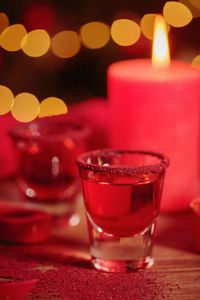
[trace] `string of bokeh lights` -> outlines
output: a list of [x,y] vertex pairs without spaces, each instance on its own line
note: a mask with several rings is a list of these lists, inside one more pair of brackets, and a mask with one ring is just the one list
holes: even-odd
[[0,85],[0,114],[2,115],[6,114],[10,112],[15,119],[21,122],[29,122],[33,120],[38,117],[42,118],[43,117],[51,116],[56,115],[66,114],[68,110],[66,105],[64,101],[56,97],[49,97],[45,99],[40,102],[37,97],[30,93],[24,92],[19,94],[14,97],[14,95],[10,89],[6,86]]
[[[102,48],[112,39],[117,45],[125,47],[134,45],[140,38],[142,34],[148,39],[153,39],[153,34],[154,22],[156,14],[145,14],[139,22],[133,18],[118,18],[114,20],[110,26],[102,22],[89,22],[83,25],[78,32],[70,30],[64,30],[57,33],[51,37],[45,29],[35,29],[28,32],[22,24],[16,24],[10,25],[8,16],[3,11],[0,15],[0,45],[4,50],[12,52],[21,50],[27,55],[31,57],[40,57],[44,55],[51,49],[52,53],[59,58],[64,59],[68,59],[73,57],[78,54],[82,46],[92,50]],[[10,112],[15,119],[22,122],[28,122],[34,120],[37,116],[42,117],[67,113],[67,106],[61,99],[54,97],[50,97],[45,99],[40,103],[38,99],[32,94],[28,93],[21,93],[14,97],[12,91],[8,88],[4,86],[0,86],[0,115]],[[200,17],[200,0],[180,0],[178,1],[167,1],[163,8],[163,16],[168,26],[168,30],[172,27],[183,27],[189,24],[193,18]],[[196,55],[191,64],[195,67],[200,68],[200,55]]]

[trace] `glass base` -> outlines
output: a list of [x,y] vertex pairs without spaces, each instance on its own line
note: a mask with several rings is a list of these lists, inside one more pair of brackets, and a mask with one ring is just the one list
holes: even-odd
[[77,226],[80,222],[80,218],[79,214],[75,212],[65,216],[53,217],[52,218],[52,225],[56,227],[72,227]]
[[30,200],[25,202],[27,204],[25,204],[27,208],[35,209],[50,214],[52,218],[53,224],[65,223],[69,223],[70,218],[71,218],[74,213],[75,209],[75,204],[72,202],[67,202],[67,200],[62,202],[59,202],[55,201],[55,203],[48,203],[47,201],[44,203],[42,203],[31,201]]
[[79,190],[79,186],[77,182],[75,182],[71,185],[65,188],[57,186],[51,186],[47,187],[47,186],[34,187],[30,185],[25,181],[21,179],[18,179],[19,193],[20,191],[21,198],[25,204],[27,208],[39,210],[47,213],[52,216],[53,224],[56,225],[60,223],[66,224],[69,223],[70,225],[70,220],[75,211],[78,194]]
[[154,261],[152,257],[147,257],[143,260],[129,260],[125,261],[117,260],[101,259],[92,257],[91,262],[95,269],[105,272],[120,273],[127,273],[135,271],[143,270],[144,269],[149,268],[153,265]]
[[154,261],[152,257],[152,246],[156,220],[142,232],[136,236],[126,237],[117,237],[113,235],[109,234],[109,235],[103,232],[99,232],[97,227],[91,226],[94,225],[88,222],[89,227],[90,239],[90,250],[92,258],[91,262],[95,269],[106,272],[123,273],[129,272],[136,271],[148,268],[152,266]]
[[46,200],[46,201],[41,202],[43,201],[33,201],[32,199],[23,197],[24,201],[22,202],[24,207],[41,211],[46,213],[50,215],[52,220],[52,225],[57,227],[62,226],[69,226],[69,227],[77,225],[80,221],[80,219],[77,215],[76,210],[77,212],[77,203],[79,199],[79,194],[76,194],[73,199],[66,199],[62,201],[57,201],[55,198],[55,202]]

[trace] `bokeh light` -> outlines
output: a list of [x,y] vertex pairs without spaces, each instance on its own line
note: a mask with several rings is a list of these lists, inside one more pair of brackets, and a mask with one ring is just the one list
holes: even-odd
[[24,37],[27,33],[27,32],[24,26],[20,24],[9,25],[1,34],[0,37],[0,46],[4,49],[8,51],[17,51],[21,49],[21,42]]
[[[154,29],[154,25],[156,14],[145,14],[142,19],[141,22],[141,30],[145,37],[146,37],[151,40],[153,39]],[[169,33],[170,28],[169,24],[167,24],[167,29]]]
[[189,8],[194,18],[195,17],[200,17],[200,1],[198,0],[180,0],[178,1],[185,5]]
[[141,30],[138,24],[135,22],[131,20],[125,19],[118,19],[112,23],[111,30],[111,35],[114,42],[121,46],[128,46],[132,45],[137,42],[140,37],[141,31]]
[[57,115],[66,114],[68,110],[67,107],[67,106],[64,101],[56,97],[49,97],[45,99],[40,103],[40,109],[39,116],[40,118],[44,117]]
[[48,34],[45,30],[41,30],[37,29],[39,30],[34,30],[25,35],[23,39],[22,38],[21,47],[22,49],[25,54],[32,57],[39,57],[43,55],[49,50],[50,46],[50,38]]
[[97,49],[101,48],[107,44],[109,42],[110,38],[110,29],[108,25],[102,22],[88,22],[87,24],[83,25],[80,29],[80,34],[82,42],[84,46],[90,49]]
[[9,21],[8,17],[5,13],[1,12],[0,15],[0,35],[9,25]]
[[163,14],[166,21],[168,23],[172,26],[175,27],[183,27],[190,23],[193,17],[191,12],[188,7],[183,4],[179,2],[171,1],[167,2],[166,2],[163,9]]
[[0,115],[1,115],[5,114],[9,112],[13,104],[14,100],[14,96],[11,90],[5,86],[1,85],[0,86]]
[[81,45],[80,39],[78,35],[75,31],[62,31],[53,36],[53,37],[51,41],[51,47],[53,54],[60,58],[70,58],[74,56],[79,52]]
[[200,70],[200,55],[199,55],[195,57],[192,62],[192,66],[195,68]]
[[32,94],[23,92],[17,95],[14,100],[14,103],[11,109],[11,113],[13,117],[17,120],[21,122],[28,122],[33,120],[38,116],[40,107],[38,99]]
[[70,226],[75,227],[73,226],[77,226],[80,222],[80,218],[78,214],[74,214],[70,219],[69,222]]

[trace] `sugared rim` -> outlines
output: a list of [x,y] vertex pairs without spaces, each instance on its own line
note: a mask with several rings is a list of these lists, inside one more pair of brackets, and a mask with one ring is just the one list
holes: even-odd
[[[155,152],[136,150],[114,149],[98,149],[100,150],[96,150],[84,153],[77,157],[76,162],[78,166],[78,167],[96,172],[103,172],[113,174],[127,175],[138,174],[146,174],[155,173],[159,174],[164,172],[169,165],[169,159],[165,156],[161,154]],[[153,156],[155,156],[161,160],[159,163],[154,164],[150,165],[138,166],[100,166],[100,165],[87,162],[87,159],[91,157],[91,158],[99,155],[104,156],[106,156],[112,154],[116,154],[129,153],[147,154]]]
[[[50,116],[46,118],[42,119],[37,119],[29,123],[25,123],[19,124],[14,127],[10,130],[9,129],[8,133],[13,139],[18,140],[29,141],[27,140],[36,141],[48,141],[49,143],[49,137],[51,141],[59,140],[62,137],[69,137],[75,140],[76,141],[80,141],[84,139],[90,135],[91,131],[91,129],[86,125],[80,122],[77,122],[73,120],[54,118],[53,120]],[[61,125],[59,126],[69,125],[74,126],[75,129],[72,128],[72,134],[68,134],[67,132],[62,132],[59,134],[34,135],[24,135],[25,131],[29,129],[30,127],[35,125],[40,127],[45,126]]]

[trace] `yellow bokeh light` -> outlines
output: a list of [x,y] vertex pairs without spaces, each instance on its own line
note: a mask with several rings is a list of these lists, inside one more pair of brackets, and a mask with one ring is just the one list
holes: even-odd
[[178,1],[185,5],[189,8],[194,18],[195,17],[200,17],[200,1],[198,0],[180,0]]
[[9,25],[9,20],[6,14],[2,12],[0,14],[0,33],[2,33]]
[[68,110],[67,107],[67,106],[64,101],[56,97],[49,97],[45,99],[40,103],[40,109],[39,116],[40,118],[50,116],[52,116],[66,114]]
[[14,100],[14,96],[11,90],[5,86],[1,85],[0,86],[0,115],[1,115],[5,114],[9,112],[13,104]]
[[24,53],[31,57],[39,57],[43,55],[49,50],[50,46],[50,38],[48,34],[45,30],[41,30],[37,29],[39,30],[34,30],[25,35],[21,43],[21,47]]
[[141,31],[141,30],[138,24],[135,22],[131,20],[127,19],[118,19],[112,23],[111,30],[111,34],[112,38],[115,42],[121,46],[128,46],[132,45],[137,42],[140,37]]
[[195,57],[192,62],[192,66],[195,68],[199,69],[200,71],[200,55],[199,55]]
[[87,24],[83,25],[80,29],[80,34],[82,42],[84,45],[86,47],[90,49],[97,49],[101,48],[107,44],[109,42],[110,38],[110,29],[108,25],[102,22],[88,22]]
[[21,122],[28,122],[33,120],[38,116],[40,107],[38,99],[32,94],[23,92],[25,93],[23,93],[19,94],[15,97],[13,107],[12,105],[11,112],[12,116],[17,120]]
[[51,43],[51,47],[52,51],[57,57],[62,58],[70,58],[74,56],[79,52],[81,45],[80,39],[78,35],[75,31],[62,31],[53,36]]
[[20,24],[9,25],[1,34],[0,37],[0,46],[4,49],[8,51],[17,51],[21,49],[21,42],[24,37],[27,33],[27,32],[24,26]]
[[[141,20],[141,30],[145,37],[146,37],[151,40],[153,39],[154,30],[154,26],[156,14],[145,14]],[[167,24],[167,30],[169,33],[170,28],[169,24]]]
[[183,27],[190,23],[193,17],[192,18],[192,14],[188,7],[183,4],[179,2],[171,1],[167,2],[166,2],[163,9],[163,14],[166,21],[168,23],[172,26],[175,27]]

